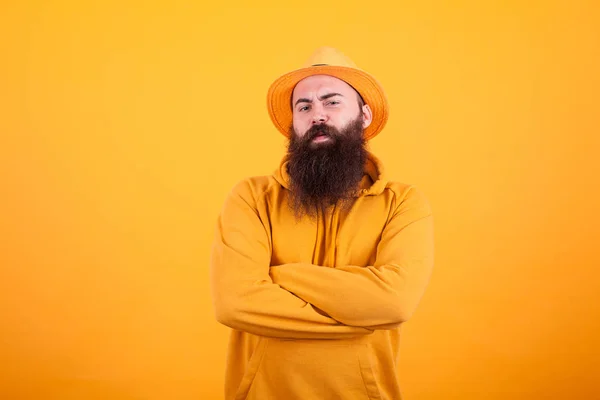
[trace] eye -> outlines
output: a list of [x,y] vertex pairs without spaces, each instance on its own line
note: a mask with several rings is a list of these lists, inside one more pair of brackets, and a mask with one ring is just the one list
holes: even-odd
[[306,111],[310,108],[309,107],[308,105],[304,106],[303,106],[298,109],[298,111]]
[[339,101],[333,100],[331,101],[330,101],[326,104],[329,105],[336,105],[340,103]]

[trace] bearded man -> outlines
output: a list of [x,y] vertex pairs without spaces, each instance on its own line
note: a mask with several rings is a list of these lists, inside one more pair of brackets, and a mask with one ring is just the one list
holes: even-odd
[[273,175],[247,178],[236,185],[228,196],[218,219],[210,266],[211,291],[217,320],[231,329],[225,381],[225,400],[297,400],[318,399],[359,400],[399,400],[401,396],[398,374],[400,327],[414,312],[426,288],[433,266],[434,245],[432,212],[426,197],[415,186],[387,180],[382,164],[367,148],[368,141],[382,131],[388,118],[388,102],[380,84],[335,48],[317,48],[304,67],[283,75],[272,84],[268,92],[268,110],[275,127],[289,138],[288,151]]

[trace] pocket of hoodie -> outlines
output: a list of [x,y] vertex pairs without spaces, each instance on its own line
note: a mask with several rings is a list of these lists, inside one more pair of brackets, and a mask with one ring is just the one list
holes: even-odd
[[370,348],[367,343],[354,340],[288,340],[268,339],[268,347],[264,346],[258,361],[251,360],[250,364],[255,364],[256,370],[252,372],[252,378],[244,392],[239,392],[236,400],[248,399],[321,398],[334,398],[364,400],[377,400],[381,399],[373,371]]
[[235,396],[235,400],[243,400],[247,399],[249,390],[251,387],[254,379],[259,368],[261,364],[262,359],[266,351],[268,344],[268,338],[261,338],[259,341],[255,350],[251,356],[242,379],[239,386]]

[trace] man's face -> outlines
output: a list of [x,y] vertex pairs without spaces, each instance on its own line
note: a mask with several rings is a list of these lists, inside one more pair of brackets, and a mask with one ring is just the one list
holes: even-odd
[[[326,75],[314,75],[301,80],[294,89],[292,96],[293,118],[293,131],[299,138],[303,137],[310,128],[322,124],[329,126],[341,131],[360,115],[364,129],[371,123],[372,117],[371,111],[368,105],[360,106],[358,93],[347,83],[337,78]],[[316,145],[332,140],[326,136],[318,136],[311,140]]]

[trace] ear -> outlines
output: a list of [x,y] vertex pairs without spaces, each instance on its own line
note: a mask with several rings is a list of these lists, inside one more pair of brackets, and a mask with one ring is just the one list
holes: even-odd
[[373,115],[372,116],[372,111],[369,105],[367,104],[366,104],[362,106],[363,116],[363,128],[367,128],[371,124]]

